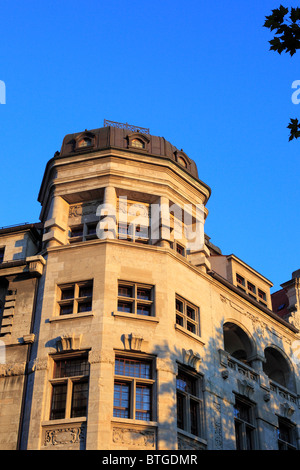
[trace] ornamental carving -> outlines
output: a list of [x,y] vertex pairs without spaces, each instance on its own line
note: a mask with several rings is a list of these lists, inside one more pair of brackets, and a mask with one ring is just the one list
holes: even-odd
[[129,428],[113,427],[113,442],[117,444],[153,448],[155,447],[155,432],[151,430],[140,430]]
[[183,363],[188,366],[193,367],[191,368],[197,369],[198,364],[201,362],[201,358],[199,354],[200,353],[194,353],[192,349],[188,350],[182,349],[183,359]]
[[240,394],[245,396],[249,399],[254,392],[254,386],[245,379],[246,380],[239,380],[238,378],[237,382],[238,386],[238,390]]
[[80,425],[78,426],[67,427],[63,427],[52,429],[47,429],[45,432],[44,446],[68,445],[74,445],[81,442],[85,442],[86,430],[85,426]]
[[67,334],[62,336],[57,340],[56,344],[57,350],[58,352],[70,350],[76,350],[80,349],[81,342],[82,338],[82,334],[78,335],[72,334]]
[[24,375],[26,366],[26,362],[21,362],[23,363],[0,364],[0,376],[4,377],[13,376],[17,376]]
[[126,350],[131,350],[140,351],[142,346],[143,339],[144,338],[133,333],[129,334],[126,334],[122,335],[122,341]]
[[280,405],[280,408],[282,416],[288,419],[294,414],[295,410],[296,409],[289,404],[290,403],[285,402],[285,403]]
[[69,217],[71,218],[76,217],[80,217],[85,215],[94,214],[96,217],[96,212],[97,208],[101,203],[100,199],[99,201],[93,201],[88,203],[82,204],[76,204],[69,207]]
[[223,435],[222,431],[221,412],[221,407],[220,403],[214,400],[213,402],[213,406],[215,411],[214,414],[214,418],[213,422],[214,426],[214,441],[215,449],[219,450],[223,449]]

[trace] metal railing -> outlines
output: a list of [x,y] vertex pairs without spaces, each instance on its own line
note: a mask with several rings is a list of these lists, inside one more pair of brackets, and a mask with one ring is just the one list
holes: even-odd
[[130,130],[130,131],[135,132],[139,132],[145,134],[150,134],[150,130],[149,128],[145,128],[138,126],[131,125],[127,123],[121,123],[108,120],[104,119],[104,127],[113,127]]

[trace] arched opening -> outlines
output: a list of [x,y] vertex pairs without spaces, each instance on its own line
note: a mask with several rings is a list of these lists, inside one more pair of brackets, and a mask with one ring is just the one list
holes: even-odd
[[132,147],[139,148],[145,148],[145,144],[142,140],[135,138],[136,139],[132,139],[131,143]]
[[288,362],[280,351],[272,347],[267,347],[265,350],[265,362],[263,365],[263,370],[272,382],[273,381],[282,386],[289,389],[294,390],[294,382],[292,373]]
[[250,359],[253,354],[253,348],[252,343],[250,339],[243,329],[234,323],[230,322],[224,323],[223,329],[224,347],[225,351],[229,353],[232,357],[246,364],[250,365]]

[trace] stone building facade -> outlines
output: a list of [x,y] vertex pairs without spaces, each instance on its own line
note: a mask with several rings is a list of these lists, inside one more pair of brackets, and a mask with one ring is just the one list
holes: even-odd
[[[300,384],[298,362],[300,315],[300,272],[296,271],[277,293],[270,295],[271,282],[233,254],[224,255],[204,232],[210,188],[199,179],[195,162],[163,138],[152,135],[145,129],[106,123],[103,128],[65,136],[60,151],[47,163],[38,198],[41,205],[40,222],[0,229],[0,353],[0,449],[38,450],[173,450],[298,449],[300,416],[299,402]],[[191,234],[201,234],[197,244],[191,243]]]

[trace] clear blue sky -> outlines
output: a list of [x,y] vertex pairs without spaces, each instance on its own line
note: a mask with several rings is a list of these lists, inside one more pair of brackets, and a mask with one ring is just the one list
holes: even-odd
[[164,137],[196,161],[200,178],[212,188],[206,232],[225,255],[233,253],[274,282],[273,291],[279,289],[281,283],[290,279],[292,271],[300,268],[299,240],[300,236],[299,208],[300,204],[300,140],[289,142],[287,126],[291,117],[300,117],[300,106],[292,103],[292,82],[300,79],[300,52],[293,57],[269,51],[270,31],[262,27],[266,15],[282,3],[286,6],[297,6],[298,2],[259,0],[185,0],[140,1],[102,0],[1,1],[1,22],[0,79],[6,84],[6,105],[0,105],[1,193],[0,226],[39,221],[40,208],[37,197],[46,163],[61,146],[63,137],[68,133],[101,127],[104,119],[125,122],[149,128],[152,134]]

